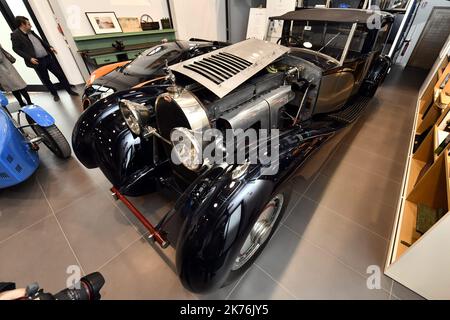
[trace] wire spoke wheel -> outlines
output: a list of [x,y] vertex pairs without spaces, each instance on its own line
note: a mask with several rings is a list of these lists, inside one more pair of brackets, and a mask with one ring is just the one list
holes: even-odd
[[268,240],[277,221],[282,209],[284,201],[284,197],[282,194],[278,194],[271,199],[262,211],[245,241],[236,259],[231,271],[235,271],[243,267],[259,250]]
[[54,125],[47,127],[42,127],[36,124],[32,119],[27,116],[27,120],[30,125],[33,124],[32,127],[33,131],[35,132],[37,136],[42,137],[42,141],[50,151],[60,158],[65,159],[69,158],[71,155],[71,149],[69,144],[64,136],[58,128]]

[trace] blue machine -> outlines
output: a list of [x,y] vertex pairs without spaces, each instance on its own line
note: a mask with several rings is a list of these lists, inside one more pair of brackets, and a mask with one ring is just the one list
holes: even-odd
[[[37,169],[39,165],[39,158],[38,153],[39,147],[39,143],[43,142],[47,147],[59,157],[64,158],[70,157],[71,153],[71,148],[67,141],[55,125],[55,121],[53,117],[40,107],[35,105],[26,106],[20,109],[16,120],[12,117],[7,108],[8,100],[4,94],[0,91],[0,189],[5,188],[21,183],[30,177]],[[27,124],[22,126],[20,123],[20,113],[24,113],[27,120]],[[23,129],[29,127],[34,131],[35,135],[30,134]]]

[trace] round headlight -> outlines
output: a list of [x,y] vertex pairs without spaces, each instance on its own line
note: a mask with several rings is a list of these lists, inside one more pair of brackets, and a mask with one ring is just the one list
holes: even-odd
[[200,141],[195,137],[194,133],[186,128],[174,128],[171,133],[171,141],[173,145],[172,154],[172,162],[176,164],[181,164],[191,171],[198,171],[201,167],[203,163],[202,158],[202,147]]
[[142,131],[142,127],[147,124],[148,120],[150,117],[150,113],[146,106],[142,105],[138,103],[127,100],[121,100],[119,104],[120,109],[124,119],[127,125],[132,132],[136,135],[140,135]]

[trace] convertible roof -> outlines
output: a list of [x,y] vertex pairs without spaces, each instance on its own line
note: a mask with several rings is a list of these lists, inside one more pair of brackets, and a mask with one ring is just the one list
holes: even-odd
[[366,23],[369,18],[373,19],[378,17],[383,21],[387,19],[393,19],[392,15],[386,12],[378,11],[355,9],[329,8],[304,8],[288,12],[280,16],[270,17],[271,20],[281,20],[322,21],[356,23]]

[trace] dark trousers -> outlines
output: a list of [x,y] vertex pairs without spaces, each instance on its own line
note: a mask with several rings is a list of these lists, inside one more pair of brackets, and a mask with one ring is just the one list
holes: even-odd
[[57,92],[53,84],[50,79],[49,71],[53,73],[58,79],[67,92],[71,90],[70,85],[67,80],[62,70],[55,60],[55,58],[50,55],[46,55],[48,56],[42,58],[38,58],[39,64],[35,66],[35,70],[41,79],[44,85],[46,86],[53,96],[58,96]]
[[[27,104],[30,105],[32,104],[31,99],[28,93],[26,87],[25,89],[14,91],[12,91],[12,92],[16,99],[19,103],[21,107],[23,107],[27,105]],[[23,101],[22,96],[25,98],[26,102],[26,103]]]

